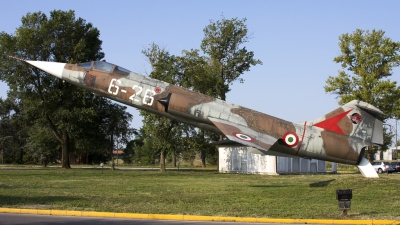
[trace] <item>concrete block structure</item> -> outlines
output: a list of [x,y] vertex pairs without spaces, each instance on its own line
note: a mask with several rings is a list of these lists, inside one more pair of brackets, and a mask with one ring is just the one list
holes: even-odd
[[292,157],[271,156],[251,153],[250,149],[246,147],[219,147],[219,172],[224,173],[245,173],[268,174],[270,175],[298,173],[326,173],[326,162],[321,160]]

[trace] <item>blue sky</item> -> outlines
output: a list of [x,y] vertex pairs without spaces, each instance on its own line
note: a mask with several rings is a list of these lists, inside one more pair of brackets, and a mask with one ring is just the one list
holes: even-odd
[[[131,0],[117,1],[87,0],[83,1],[71,0],[66,1],[44,0],[31,1],[13,0],[0,0],[0,31],[12,34],[21,23],[21,18],[29,12],[41,11],[49,15],[50,10],[74,10],[76,15],[91,23],[100,30],[103,50],[106,60],[141,74],[150,74],[149,66],[141,51],[153,42],[168,49],[171,54],[180,55],[182,50],[200,49],[200,43],[203,37],[203,29],[213,20],[220,20],[222,14],[228,19],[236,17],[240,19],[247,18],[247,25],[252,38],[246,45],[247,49],[255,52],[255,58],[262,61],[264,65],[258,65],[242,75],[246,83],[233,83],[231,92],[227,96],[228,101],[265,113],[291,121],[302,121],[316,119],[338,107],[336,95],[326,94],[323,87],[328,76],[336,76],[341,67],[332,60],[339,54],[338,37],[345,33],[351,33],[358,28],[363,30],[382,29],[393,41],[400,41],[399,15],[400,1],[342,1],[282,1],[190,0],[148,0],[137,1]],[[134,115],[133,127],[138,128],[142,125],[138,110],[128,107],[129,112]],[[6,98],[7,85],[0,82],[0,97]],[[396,69],[391,79],[399,81],[400,70]]]

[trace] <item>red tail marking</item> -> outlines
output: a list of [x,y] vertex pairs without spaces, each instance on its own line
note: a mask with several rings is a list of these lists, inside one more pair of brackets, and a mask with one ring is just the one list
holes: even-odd
[[326,130],[332,131],[340,134],[344,134],[344,133],[340,127],[339,128],[338,122],[349,113],[352,109],[332,117],[320,122],[316,124],[314,124],[314,126],[322,128]]
[[304,139],[306,128],[307,120],[306,122],[305,120],[304,125],[303,131],[302,138],[299,145],[298,144],[298,149],[296,153],[296,155],[297,155],[301,147],[302,143]]

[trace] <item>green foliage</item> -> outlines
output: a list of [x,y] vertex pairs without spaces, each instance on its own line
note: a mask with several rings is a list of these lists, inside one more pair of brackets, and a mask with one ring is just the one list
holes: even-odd
[[[7,56],[16,56],[24,59],[73,63],[84,62],[94,60],[101,60],[104,56],[101,47],[102,42],[99,38],[100,31],[82,18],[76,18],[74,11],[65,11],[55,10],[50,12],[50,17],[41,12],[29,13],[21,19],[22,25],[16,29],[15,34],[0,33],[0,64],[0,79],[9,85],[11,94],[15,96],[22,102],[21,117],[32,124],[29,133],[29,145],[32,150],[36,148],[43,152],[45,158],[53,151],[61,149],[62,153],[62,168],[70,168],[69,161],[69,153],[72,151],[78,154],[110,151],[114,144],[114,140],[126,141],[125,136],[129,138],[129,122],[133,116],[125,112],[125,108],[104,98],[88,92],[83,89],[67,83],[23,62],[11,59]],[[54,140],[58,141],[58,146],[54,146]]]
[[[339,43],[341,54],[334,58],[335,63],[340,63],[344,70],[340,70],[337,77],[329,76],[326,81],[325,92],[336,94],[339,99],[339,104],[344,104],[355,99],[364,101],[377,107],[385,113],[386,118],[398,118],[400,111],[400,89],[395,81],[391,81],[389,78],[392,74],[392,69],[400,65],[400,42],[394,42],[389,38],[384,36],[385,32],[380,30],[365,31],[358,29],[351,34],[346,33],[339,37]],[[386,150],[391,143],[392,136],[385,131],[384,144],[382,149]],[[369,159],[373,159],[373,154],[377,150],[370,147],[368,151]]]
[[153,147],[153,143],[151,138],[146,138],[144,141],[143,145],[137,148],[136,147],[135,156],[135,162],[141,166],[156,165],[156,161],[160,164],[159,160],[160,158],[160,150]]
[[145,115],[143,121],[144,124],[143,128],[148,138],[144,141],[144,145],[142,149],[146,148],[155,155],[160,155],[160,171],[165,172],[165,158],[168,152],[174,152],[176,147],[178,147],[178,142],[182,135],[181,130],[178,126],[178,123],[169,119],[165,117],[161,117],[155,114],[145,113],[141,112],[142,115]]
[[336,77],[329,76],[326,82],[327,84],[324,88],[327,93],[332,93],[337,95],[339,99],[339,104],[344,104],[355,99],[361,100],[369,103],[381,109],[387,116],[392,118],[400,113],[399,109],[400,90],[397,83],[388,79],[392,74],[392,69],[400,65],[400,42],[393,42],[390,38],[384,37],[385,32],[381,30],[363,31],[358,29],[351,34],[346,33],[339,37],[339,43],[341,54],[333,59],[336,63],[340,63],[343,68]]
[[139,163],[140,165],[140,160],[142,156],[139,154],[144,151],[140,151],[140,149],[144,144],[144,132],[143,128],[139,130],[139,131],[135,129],[134,128],[133,133],[135,136],[134,140],[129,141],[126,145],[125,149],[124,150],[124,154],[122,160],[123,158],[124,163],[130,164],[133,163]]
[[[53,77],[44,72],[30,66],[25,63],[9,59],[6,55],[13,55],[18,57],[36,60],[66,62],[72,63],[90,59],[95,60],[101,59],[104,55],[101,51],[101,42],[98,38],[100,32],[80,18],[76,19],[73,11],[64,12],[55,10],[50,13],[50,18],[40,12],[27,14],[22,20],[22,25],[16,29],[15,35],[9,35],[4,33],[0,34],[0,50],[6,54],[1,56],[0,79],[6,82],[10,87],[10,91],[18,93],[18,97],[24,102],[24,114],[31,120],[49,127],[62,146],[62,164],[64,168],[69,168],[69,146],[70,138],[78,137],[83,128],[78,124],[96,114],[90,107],[91,100],[98,97],[81,89]],[[78,51],[83,43],[90,43],[91,50],[84,53]],[[93,35],[86,35],[90,31]]]
[[1,151],[2,163],[20,163],[20,164],[24,162],[24,153],[27,148],[23,145],[26,145],[28,141],[27,134],[32,123],[21,115],[22,103],[14,96],[9,93],[8,99],[2,100],[0,97],[0,146]]
[[[146,49],[141,52],[147,57],[152,68],[151,77],[157,79],[214,97],[226,100],[226,93],[230,91],[229,86],[231,83],[237,80],[244,83],[244,79],[239,77],[246,71],[249,71],[250,67],[258,64],[262,64],[260,60],[253,59],[254,53],[241,46],[249,41],[248,31],[245,23],[246,19],[240,20],[236,18],[229,20],[223,18],[222,20],[213,22],[204,29],[205,36],[201,44],[201,48],[205,55],[201,57],[199,49],[182,50],[182,56],[171,55],[164,49],[153,43]],[[194,151],[200,151],[204,167],[206,164],[206,155],[212,156],[210,162],[216,163],[217,154],[215,146],[210,145],[210,142],[218,140],[218,136],[181,123],[173,122],[169,119],[156,116],[146,112],[140,112],[144,117],[143,123],[146,134],[146,138],[152,138],[151,148],[156,148],[159,153],[169,152],[175,163],[174,157],[179,153],[185,158],[191,160]],[[144,142],[143,150],[150,146]]]
[[245,80],[239,77],[246,71],[249,71],[251,66],[263,63],[259,60],[254,59],[254,52],[246,50],[246,47],[242,47],[240,46],[249,41],[248,30],[246,24],[246,18],[241,20],[234,18],[229,20],[222,18],[223,19],[215,22],[213,21],[203,30],[205,35],[202,41],[201,46],[202,51],[208,56],[208,61],[210,64],[210,69],[218,79],[216,85],[214,85],[217,91],[219,99],[226,100],[226,93],[230,91],[229,86],[231,83],[239,79],[241,83]]
[[26,156],[29,156],[29,158],[24,158],[29,162],[42,163],[46,166],[50,162],[55,162],[58,158],[58,154],[61,149],[58,141],[54,137],[54,135],[51,130],[47,127],[40,126],[40,124],[35,124],[29,131],[29,136],[33,141],[29,142],[26,146]]

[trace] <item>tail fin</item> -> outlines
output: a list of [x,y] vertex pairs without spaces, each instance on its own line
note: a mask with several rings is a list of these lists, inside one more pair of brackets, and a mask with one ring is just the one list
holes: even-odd
[[[322,128],[329,131],[349,136],[349,140],[362,143],[363,147],[374,145],[383,146],[383,119],[384,113],[376,107],[362,101],[354,100],[331,112],[324,117],[310,122],[308,123],[314,126]],[[360,150],[361,148],[359,146],[355,149]]]
[[378,177],[373,167],[364,157],[364,152],[367,146],[383,146],[383,119],[384,113],[377,108],[367,103],[358,100],[354,100],[329,113],[324,117],[311,121],[306,124],[325,129],[320,133],[323,140],[323,146],[326,155],[336,162],[357,165],[360,170],[365,177],[373,178]]
[[364,126],[366,130],[367,131],[365,137],[364,135],[364,139],[368,141],[371,140],[372,145],[377,145],[382,146],[383,144],[383,119],[384,113],[377,108],[364,102],[358,101],[353,101],[348,104],[355,102],[356,106],[360,108],[364,112],[367,124],[365,125]]

